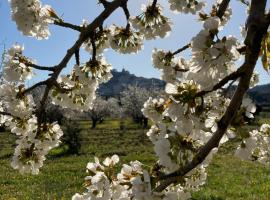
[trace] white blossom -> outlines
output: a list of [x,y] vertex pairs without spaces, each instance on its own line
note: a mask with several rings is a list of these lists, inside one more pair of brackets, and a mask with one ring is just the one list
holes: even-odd
[[24,49],[24,47],[16,44],[17,45],[14,45],[9,49],[5,55],[4,59],[3,72],[3,77],[6,81],[11,82],[22,82],[28,79],[32,78],[33,74],[32,68],[26,65],[32,62],[27,58],[22,55],[22,53]]
[[10,4],[11,4],[12,14],[12,19],[16,22],[18,30],[20,30],[24,35],[28,36],[35,37],[38,39],[46,39],[50,36],[50,32],[48,28],[48,25],[53,22],[53,17],[52,15],[53,11],[51,7],[47,5],[43,6],[39,0],[9,0]]
[[145,6],[147,5],[142,5],[142,9],[143,13],[141,15],[134,17],[130,17],[130,21],[132,25],[135,29],[139,30],[140,33],[142,33],[145,39],[148,40],[154,39],[158,37],[163,38],[169,35],[171,28],[172,23],[171,22],[167,17],[163,16],[162,12],[162,8],[159,4],[154,7],[151,5]]
[[120,53],[125,54],[131,54],[138,53],[143,47],[143,35],[139,32],[134,31],[129,29],[128,31],[126,28],[124,28],[115,26],[111,26],[110,29],[111,32],[110,41],[111,48]]
[[198,0],[193,1],[187,0],[169,0],[170,6],[170,8],[172,11],[179,12],[187,13],[196,14],[196,12],[200,11],[205,5],[205,2],[200,0],[196,1]]

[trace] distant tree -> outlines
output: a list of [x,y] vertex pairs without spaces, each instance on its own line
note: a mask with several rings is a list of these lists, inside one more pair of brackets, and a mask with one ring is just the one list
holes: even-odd
[[101,123],[103,122],[105,117],[110,115],[110,108],[108,104],[108,101],[104,100],[102,97],[98,96],[97,97],[93,103],[93,107],[86,112],[85,113],[87,117],[91,118],[92,122],[92,129],[96,128],[97,123]]
[[78,122],[77,124],[74,120],[66,119],[63,122],[63,124],[65,128],[63,129],[64,133],[62,140],[62,145],[67,145],[68,149],[66,152],[68,154],[79,154],[79,152],[81,148],[80,136],[81,128],[80,129]]
[[121,109],[119,100],[115,98],[110,98],[107,100],[107,104],[109,111],[109,113],[108,117],[115,118],[120,118],[122,115],[122,109]]
[[156,94],[155,90],[147,90],[147,89],[135,86],[129,86],[128,88],[121,93],[121,103],[123,107],[124,113],[132,118],[134,122],[138,123],[144,127],[142,128],[146,128],[148,124],[148,118],[145,117],[141,111],[145,102],[149,99],[150,96],[156,96]]

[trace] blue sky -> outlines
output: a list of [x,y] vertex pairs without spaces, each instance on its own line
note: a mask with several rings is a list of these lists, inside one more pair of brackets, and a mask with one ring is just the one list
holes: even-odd
[[[113,65],[113,68],[120,70],[124,68],[138,76],[151,77],[159,78],[160,74],[158,70],[154,69],[151,62],[151,53],[154,47],[173,51],[188,43],[202,28],[202,24],[196,20],[198,16],[181,14],[175,14],[168,9],[168,4],[167,0],[158,0],[164,7],[164,14],[172,19],[174,26],[170,37],[145,42],[144,49],[136,55],[124,55],[116,53],[112,50],[108,50],[105,54],[107,61]],[[13,43],[23,44],[25,48],[25,55],[36,60],[41,65],[48,66],[52,66],[58,63],[65,54],[67,49],[72,46],[79,34],[75,31],[52,25],[50,27],[52,35],[48,40],[39,41],[33,38],[23,36],[16,28],[16,24],[11,20],[10,11],[8,0],[0,0],[0,33],[1,53],[3,49],[3,43],[8,49]],[[65,21],[79,25],[84,18],[91,22],[103,9],[102,5],[97,5],[97,0],[42,0],[43,4],[48,4],[52,6],[59,16],[62,16]],[[245,23],[246,18],[245,11],[245,6],[236,0],[231,1],[234,15],[229,23],[220,34],[223,35],[233,35],[240,38],[239,26]],[[122,10],[118,9],[104,24],[108,26],[112,24],[121,25],[125,25],[125,17]],[[148,0],[129,0],[129,6],[131,15],[137,15],[141,13],[140,8],[142,3],[148,3]],[[270,78],[268,73],[262,70],[260,62],[258,62],[256,69],[260,74],[260,84],[264,84],[269,83]],[[37,81],[46,78],[46,73],[42,72],[27,84],[32,84]],[[83,49],[81,52],[82,58],[82,62],[89,60],[89,56]],[[75,62],[73,59],[65,70],[68,73]],[[190,56],[190,51],[186,51],[180,55],[187,58]],[[207,11],[211,6],[212,0],[207,0]]]

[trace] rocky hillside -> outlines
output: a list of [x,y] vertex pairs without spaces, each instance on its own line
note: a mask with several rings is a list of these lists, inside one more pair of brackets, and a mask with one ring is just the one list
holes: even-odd
[[106,83],[101,85],[98,91],[98,92],[101,96],[108,97],[115,97],[119,96],[122,91],[126,89],[129,85],[136,86],[148,89],[162,89],[165,87],[165,83],[162,80],[154,78],[150,78],[138,77],[123,69],[121,72],[119,72],[115,70],[112,71],[113,77],[111,80]]

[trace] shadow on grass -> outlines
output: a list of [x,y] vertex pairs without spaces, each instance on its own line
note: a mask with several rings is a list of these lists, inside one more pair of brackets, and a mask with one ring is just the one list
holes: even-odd
[[7,159],[11,158],[13,154],[11,153],[7,153],[9,154],[5,154],[0,156],[0,160],[3,159]]

